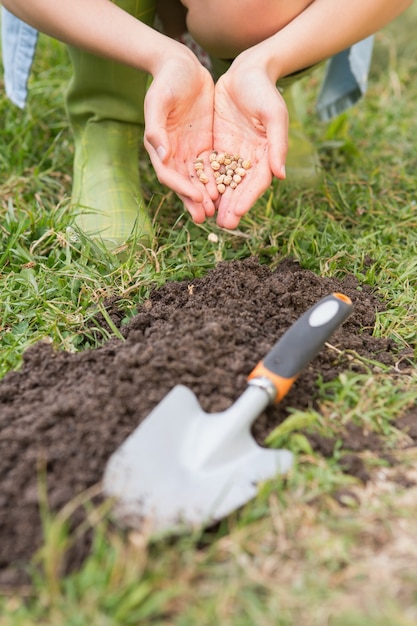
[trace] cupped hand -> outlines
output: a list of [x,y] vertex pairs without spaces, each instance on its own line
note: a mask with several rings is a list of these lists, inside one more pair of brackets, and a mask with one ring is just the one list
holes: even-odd
[[278,90],[265,71],[255,66],[247,67],[238,57],[227,72],[218,80],[215,90],[213,134],[214,146],[217,151],[239,154],[245,160],[250,160],[251,166],[241,183],[234,189],[227,187],[225,192],[215,201],[218,210],[217,223],[222,227],[232,229],[237,227],[241,218],[270,185],[273,175],[281,179],[285,178],[285,160],[288,144],[288,115],[285,103]]
[[175,53],[166,58],[154,76],[145,99],[145,127],[144,142],[159,181],[173,190],[180,197],[195,223],[202,223],[206,217],[213,216],[215,212],[214,200],[219,196],[213,178],[205,185],[197,177],[194,165],[197,157],[204,159],[208,169],[208,158],[213,146],[213,125],[214,83],[209,73],[183,44],[178,44],[179,48],[174,48]]

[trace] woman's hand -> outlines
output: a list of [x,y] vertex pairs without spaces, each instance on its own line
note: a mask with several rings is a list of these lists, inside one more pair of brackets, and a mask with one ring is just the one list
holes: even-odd
[[165,58],[154,73],[154,77],[145,99],[145,131],[144,142],[159,181],[173,190],[180,197],[195,223],[202,223],[206,217],[213,216],[215,211],[214,201],[218,195],[217,189],[212,177],[207,184],[202,184],[196,175],[194,164],[197,157],[204,158],[208,170],[208,158],[213,146],[213,125],[214,83],[209,73],[183,44],[177,44],[177,53]]
[[242,53],[234,62],[226,73],[218,80],[215,89],[213,138],[215,149],[219,152],[238,153],[243,159],[251,161],[251,166],[242,182],[234,189],[228,188],[218,199],[216,203],[218,210],[217,222],[220,226],[232,229],[237,227],[241,218],[270,185],[273,175],[280,179],[285,179],[285,162],[288,140],[288,114],[284,101],[274,83],[263,70],[255,64],[244,63],[248,53]]

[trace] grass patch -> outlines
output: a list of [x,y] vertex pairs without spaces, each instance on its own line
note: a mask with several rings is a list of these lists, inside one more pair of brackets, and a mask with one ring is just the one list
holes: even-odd
[[[64,111],[64,94],[70,71],[65,47],[43,36],[35,64],[28,107],[21,113],[0,94],[0,233],[0,377],[19,366],[24,351],[35,341],[49,339],[58,349],[76,351],[95,347],[118,331],[90,325],[107,297],[116,296],[128,320],[152,288],[169,281],[202,276],[220,261],[256,255],[273,268],[285,256],[297,257],[302,266],[324,276],[355,275],[360,282],[373,286],[387,306],[378,316],[374,335],[392,338],[400,347],[416,351],[417,225],[415,191],[417,70],[415,33],[417,14],[415,8],[377,36],[369,93],[362,103],[327,126],[317,122],[313,108],[318,76],[304,78],[307,129],[319,148],[325,168],[322,184],[311,190],[275,182],[233,233],[220,230],[211,221],[199,227],[191,223],[175,196],[159,185],[144,154],[142,162],[146,197],[159,234],[153,248],[121,258],[81,244],[71,225],[70,189],[73,144]],[[136,532],[123,536],[107,523],[105,512],[91,508],[88,493],[55,516],[44,510],[45,543],[36,560],[42,572],[34,574],[33,586],[16,592],[4,590],[0,603],[0,623],[5,626],[111,624],[259,626],[324,626],[409,626],[417,621],[416,487],[404,490],[393,479],[394,468],[379,466],[375,480],[365,487],[341,472],[341,429],[349,419],[380,435],[396,451],[401,438],[394,420],[415,403],[416,374],[412,366],[400,376],[371,362],[367,373],[347,375],[321,386],[320,411],[298,414],[274,433],[272,445],[291,447],[298,457],[293,474],[265,486],[257,498],[213,531],[172,541],[151,542]],[[92,554],[79,571],[62,578],[61,567],[68,548],[88,531],[94,534]],[[329,459],[314,452],[305,434],[311,432],[329,435],[337,441]],[[417,480],[416,448],[400,449],[397,456],[409,477]],[[87,507],[87,524],[70,532],[67,519],[72,507]]]

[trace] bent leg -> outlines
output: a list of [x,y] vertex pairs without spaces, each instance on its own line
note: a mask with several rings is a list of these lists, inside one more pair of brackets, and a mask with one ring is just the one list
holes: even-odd
[[[139,175],[139,147],[143,134],[143,103],[149,79],[147,74],[109,60],[97,57],[73,47],[69,47],[74,73],[66,95],[67,111],[73,131],[75,144],[73,183],[73,201],[77,209],[76,224],[88,235],[103,240],[106,246],[112,248],[124,243],[132,234],[139,238],[152,236],[152,227],[141,195]],[[123,9],[151,26],[154,19],[154,0],[118,0],[117,4]]]

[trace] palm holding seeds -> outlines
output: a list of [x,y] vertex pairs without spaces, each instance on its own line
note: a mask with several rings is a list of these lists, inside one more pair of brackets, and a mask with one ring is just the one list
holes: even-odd
[[193,168],[194,154],[209,154],[212,148],[214,84],[209,72],[185,48],[184,58],[173,58],[163,66],[148,89],[145,100],[145,129],[144,142],[159,180],[173,190],[181,199],[195,222],[200,224],[207,217],[214,215],[215,210],[214,201],[218,195],[214,181],[206,185],[196,184]]
[[279,178],[285,178],[284,166],[287,147],[288,117],[285,104],[275,85],[261,70],[241,71],[233,65],[218,81],[215,88],[215,104],[213,134],[214,146],[240,154],[245,161],[250,161],[251,167],[247,170],[244,180],[234,189],[228,188],[221,194],[216,202],[218,213],[217,221],[220,226],[228,228],[236,228],[241,218],[264,192],[270,184],[274,175]]
[[[198,63],[187,58],[179,63],[174,59],[161,70],[150,85],[145,101],[145,116],[146,122],[145,143],[159,180],[173,190],[181,199],[195,222],[199,224],[218,210],[217,222],[220,226],[233,229],[237,227],[241,218],[270,185],[273,175],[284,179],[282,168],[285,159],[287,140],[287,113],[285,105],[276,87],[262,70],[241,70],[236,59],[226,74],[219,79],[215,86],[208,72]],[[216,157],[221,159],[217,170],[211,166]],[[164,148],[161,156],[160,145]]]

